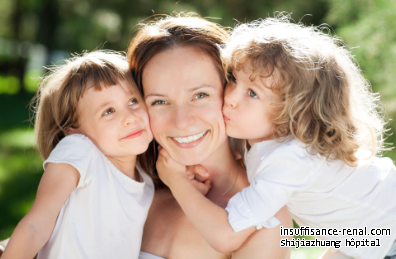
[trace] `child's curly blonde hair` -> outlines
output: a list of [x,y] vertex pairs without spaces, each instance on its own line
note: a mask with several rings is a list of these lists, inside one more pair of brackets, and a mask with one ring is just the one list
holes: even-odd
[[309,147],[314,147],[319,154],[326,157],[329,161],[339,159],[351,166],[356,166],[358,161],[355,153],[359,148],[370,150],[372,156],[384,150],[384,142],[385,124],[383,116],[383,108],[376,93],[372,93],[370,83],[365,80],[357,63],[340,38],[325,33],[324,28],[320,28],[293,23],[288,15],[282,14],[275,18],[268,18],[237,26],[233,31],[227,44],[222,50],[223,63],[226,71],[241,69],[246,61],[250,59],[252,72],[251,81],[257,76],[261,77],[278,76],[277,85],[271,88],[275,93],[279,94],[281,101],[275,104],[277,111],[274,115],[273,121],[275,128],[273,137],[278,138],[291,134]]

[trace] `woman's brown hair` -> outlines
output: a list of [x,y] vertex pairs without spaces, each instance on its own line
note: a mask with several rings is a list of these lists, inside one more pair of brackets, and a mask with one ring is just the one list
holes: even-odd
[[[68,128],[79,128],[78,109],[77,111],[78,102],[88,88],[92,87],[97,91],[101,91],[102,87],[109,87],[115,85],[121,80],[126,80],[134,92],[140,97],[130,72],[128,63],[124,54],[112,51],[95,51],[76,56],[65,61],[63,65],[51,67],[48,72],[44,76],[40,84],[36,95],[32,102],[32,106],[35,113],[35,134],[38,151],[44,160],[48,158],[51,152],[55,147],[68,133]],[[144,152],[143,154],[138,156],[138,160],[143,170],[149,172],[150,161],[146,159]]]
[[[224,76],[223,67],[219,49],[226,41],[229,35],[227,30],[221,26],[215,23],[206,20],[194,13],[188,13],[175,16],[162,16],[155,18],[146,24],[141,24],[141,28],[135,37],[130,42],[127,54],[133,76],[140,92],[144,97],[144,92],[142,82],[142,75],[145,68],[148,63],[153,57],[162,52],[177,47],[189,47],[199,49],[205,55],[209,56],[213,60],[224,85],[226,81]],[[154,140],[153,145],[147,152],[155,162],[156,156],[157,145]],[[232,141],[233,146],[237,146]],[[159,186],[162,184],[158,181]]]
[[205,54],[212,58],[224,83],[225,79],[223,75],[223,69],[219,49],[220,45],[224,44],[228,37],[228,32],[222,26],[204,19],[198,15],[193,13],[181,14],[177,16],[161,16],[146,24],[141,24],[141,28],[137,34],[130,42],[127,53],[128,58],[133,76],[139,89],[144,96],[142,84],[142,78],[143,70],[151,59],[158,54],[169,49],[180,47],[188,47],[197,48]]

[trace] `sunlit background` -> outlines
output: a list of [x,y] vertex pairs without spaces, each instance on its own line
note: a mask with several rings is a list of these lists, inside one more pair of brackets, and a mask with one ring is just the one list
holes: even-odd
[[[385,105],[388,119],[396,118],[396,89],[395,85],[396,61],[396,0],[202,0],[120,0],[0,0],[0,165],[0,240],[9,237],[17,223],[28,211],[34,199],[38,183],[42,173],[42,162],[34,148],[33,129],[29,120],[29,103],[37,87],[38,79],[44,72],[43,66],[56,63],[73,53],[100,48],[119,50],[126,50],[130,38],[137,30],[137,24],[152,15],[176,12],[196,12],[212,21],[228,26],[233,26],[236,21],[244,22],[273,15],[275,11],[291,12],[294,20],[316,25],[326,23],[353,48],[353,52],[365,73],[366,78],[371,81],[374,91],[379,92]],[[292,259],[317,258],[324,248],[293,250]],[[391,151],[384,155],[396,160],[396,151]],[[388,143],[395,143],[395,136],[388,136]],[[390,121],[390,126],[393,130],[396,126],[394,121]]]

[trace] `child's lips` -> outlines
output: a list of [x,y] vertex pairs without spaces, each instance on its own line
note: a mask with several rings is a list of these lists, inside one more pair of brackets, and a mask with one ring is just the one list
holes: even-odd
[[143,133],[143,129],[139,129],[134,131],[133,131],[129,133],[124,137],[121,139],[132,139],[138,137]]
[[223,117],[224,121],[230,121],[230,120],[224,113],[223,111]]

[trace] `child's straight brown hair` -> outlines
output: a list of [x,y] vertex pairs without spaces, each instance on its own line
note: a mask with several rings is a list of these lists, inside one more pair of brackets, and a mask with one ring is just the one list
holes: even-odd
[[[126,80],[136,94],[140,98],[140,94],[137,89],[129,69],[129,65],[124,54],[113,51],[107,51],[101,50],[74,56],[72,59],[65,60],[65,64],[48,68],[48,72],[44,75],[36,95],[32,102],[33,109],[35,112],[35,120],[34,124],[37,147],[42,159],[47,159],[54,148],[68,133],[68,128],[79,128],[78,102],[86,90],[92,87],[97,91],[101,91],[102,87],[109,87],[118,84],[120,80]],[[142,153],[138,159],[142,167],[146,172],[150,172],[150,161],[147,161]]]

